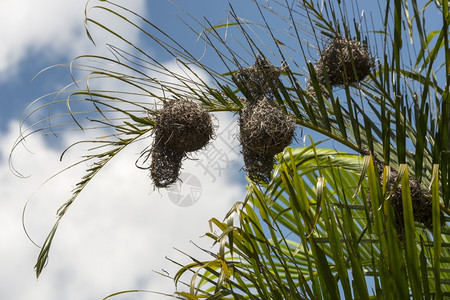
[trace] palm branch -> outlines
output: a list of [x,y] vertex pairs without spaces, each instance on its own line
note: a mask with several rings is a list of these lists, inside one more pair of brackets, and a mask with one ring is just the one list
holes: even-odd
[[[206,18],[202,23],[185,12],[185,25],[208,49],[204,56],[197,57],[162,29],[136,13],[112,1],[92,1],[87,12],[99,10],[114,17],[121,24],[138,30],[146,42],[145,46],[130,40],[86,14],[87,35],[91,26],[99,27],[129,47],[125,49],[109,44],[113,57],[80,56],[69,66],[74,75],[81,73],[84,77],[59,93],[56,99],[36,107],[33,103],[23,122],[24,128],[17,145],[29,135],[38,132],[46,134],[73,129],[111,133],[107,138],[79,141],[93,145],[92,151],[79,162],[92,164],[76,187],[71,198],[59,209],[57,222],[44,244],[36,265],[37,276],[41,273],[60,219],[91,179],[124,148],[136,140],[147,138],[156,124],[151,117],[169,97],[194,99],[211,112],[239,112],[250,93],[235,74],[252,65],[260,56],[276,65],[286,64],[273,93],[273,101],[304,130],[331,139],[353,155],[318,149],[294,149],[280,156],[270,183],[260,186],[250,182],[247,198],[233,208],[240,221],[240,227],[213,220],[224,234],[211,237],[221,244],[219,255],[209,262],[197,262],[183,269],[179,274],[198,266],[205,270],[198,287],[192,284],[190,293],[182,294],[188,298],[200,292],[216,297],[235,296],[250,297],[254,291],[263,298],[278,297],[318,297],[335,298],[341,288],[346,296],[368,297],[367,276],[374,278],[375,293],[382,295],[409,295],[411,289],[413,296],[445,293],[447,246],[446,230],[440,231],[439,208],[448,212],[450,193],[448,180],[449,134],[449,99],[448,3],[429,3],[420,9],[417,3],[397,0],[379,3],[380,15],[385,16],[381,28],[375,27],[369,15],[359,21],[360,11],[356,3],[305,0],[298,2],[276,0],[271,2],[253,1],[260,16],[258,21],[243,20],[230,4],[226,22],[214,25]],[[351,40],[367,47],[375,58],[373,68],[364,80],[335,85],[328,71],[317,67],[319,60],[311,51],[323,55],[326,45],[337,39]],[[380,174],[374,161],[381,161],[383,171],[391,168],[400,175],[396,183],[402,182],[406,254],[396,236],[386,185],[380,185]],[[407,187],[409,175],[419,180],[423,189],[430,189],[433,206],[433,235],[425,230],[415,230]],[[173,72],[146,52],[149,44],[162,50],[172,57],[185,72]],[[428,34],[422,21],[425,14],[432,9],[441,9],[443,26]],[[28,119],[47,107],[51,110],[48,117],[29,126]],[[101,88],[102,81],[121,84],[119,89]],[[359,73],[354,60],[345,74]],[[410,277],[395,277],[395,284],[387,275],[403,275],[406,269]],[[54,114],[57,106],[66,106],[66,113]],[[210,77],[207,82],[195,71],[200,70]],[[307,161],[302,158],[309,150],[315,155]],[[212,66],[202,63],[211,59],[221,62]],[[362,163],[359,154],[373,154]],[[387,170],[381,179],[390,182]],[[346,273],[352,268],[352,280]],[[294,282],[302,282],[298,289]]]
[[[211,260],[193,262],[182,267],[174,279],[181,281],[190,270],[200,279],[191,282],[189,292],[179,293],[187,298],[196,297],[214,298],[219,295],[225,299],[350,299],[354,298],[369,299],[369,293],[388,299],[410,298],[411,294],[415,298],[449,295],[447,264],[442,258],[449,252],[444,245],[448,240],[448,233],[435,226],[433,230],[439,231],[442,241],[437,242],[433,237],[437,232],[432,233],[419,224],[415,225],[411,210],[408,214],[410,225],[419,227],[411,233],[412,241],[399,240],[393,208],[387,200],[390,191],[382,188],[376,169],[370,156],[364,158],[332,150],[318,149],[313,145],[305,148],[289,149],[280,159],[275,171],[276,175],[271,183],[264,187],[249,183],[248,198],[233,207],[223,222],[217,219],[210,220],[218,229],[207,235],[220,247]],[[435,210],[431,217],[438,225],[440,221],[439,211]],[[438,191],[434,190],[434,205],[438,206]],[[361,181],[361,173],[368,173],[368,180]],[[420,291],[410,289],[415,283]],[[434,186],[439,186],[435,179]],[[412,252],[414,257],[407,256]]]

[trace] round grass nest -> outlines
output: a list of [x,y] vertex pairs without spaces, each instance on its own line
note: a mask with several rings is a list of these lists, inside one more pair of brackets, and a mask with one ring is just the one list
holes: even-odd
[[[413,212],[413,216],[415,221],[423,224],[426,229],[433,230],[432,219],[432,205],[431,194],[422,188],[420,181],[412,177],[409,180]],[[404,223],[403,204],[402,199],[401,182],[389,199],[394,211],[395,221],[395,227],[399,239],[403,241],[405,232]],[[376,157],[373,156],[374,165],[379,175],[380,181],[382,181],[383,172],[385,164]],[[397,179],[398,175],[397,171],[391,169],[388,184],[390,190],[392,190]],[[445,225],[445,219],[441,210],[440,215],[440,223],[443,228]],[[363,149],[359,152],[364,155],[370,155],[370,153],[367,149]]]
[[294,133],[295,128],[290,117],[285,114],[279,107],[270,100],[263,98],[262,100],[253,105],[248,105],[241,110],[239,123],[240,127],[240,141],[243,146],[255,153],[262,155],[267,155],[272,156],[280,152],[291,143]]
[[189,152],[196,151],[204,147],[213,136],[213,126],[210,114],[197,103],[184,99],[173,100],[166,103],[163,109],[159,114],[157,126],[156,130],[160,131],[162,139],[166,146],[170,147],[175,150],[181,152]]
[[157,124],[154,129],[155,138],[149,155],[151,156],[150,175],[156,188],[167,188],[179,178],[182,161],[186,157],[188,152],[196,151],[206,146],[209,141],[213,136],[213,126],[211,117],[208,112],[195,102],[186,99],[170,100],[165,104],[162,110],[158,113],[156,118]]
[[282,152],[284,148],[290,144],[294,136],[295,127],[291,118],[283,113],[283,111],[272,101],[265,97],[256,103],[248,103],[240,112],[239,124],[240,128],[240,132],[239,139],[242,146],[242,151],[246,170],[250,179],[256,182],[268,182],[270,178],[270,174],[273,168],[274,158],[277,153]]
[[[409,181],[411,195],[413,212],[413,216],[415,221],[423,224],[426,229],[433,230],[432,217],[432,205],[431,194],[422,189],[420,181],[412,177]],[[401,184],[400,184],[390,199],[390,202],[393,208],[395,216],[396,229],[399,239],[403,240],[405,231],[404,224],[403,206],[402,199]],[[396,171],[391,171],[390,183],[391,187],[394,183],[398,175]],[[444,214],[440,212],[440,221],[442,228],[445,224]]]
[[[342,85],[350,84],[362,81],[367,75],[369,75],[373,67],[373,60],[366,45],[362,44],[356,40],[339,37],[336,37],[322,50],[320,58],[316,64],[315,67],[316,74],[320,88],[325,97],[329,97],[326,88],[325,70],[328,77],[329,82],[332,87]],[[310,80],[306,89],[313,95],[315,95],[314,87]]]
[[287,66],[284,64],[279,68],[275,67],[272,63],[268,61],[262,56],[258,55],[256,58],[256,62],[251,67],[239,69],[233,76],[234,81],[239,85],[241,90],[246,96],[248,102],[255,103],[264,97],[273,98],[274,93],[276,92],[279,86],[279,75],[286,70]]

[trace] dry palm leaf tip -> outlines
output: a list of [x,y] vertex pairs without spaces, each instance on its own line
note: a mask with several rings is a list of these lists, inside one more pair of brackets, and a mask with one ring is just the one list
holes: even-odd
[[[374,65],[374,61],[369,52],[368,47],[356,40],[344,38],[338,36],[331,41],[320,53],[320,58],[314,68],[320,89],[323,96],[328,97],[326,76],[328,76],[328,80],[331,87],[355,83],[362,81],[365,77],[369,75]],[[310,80],[308,83],[307,90],[311,95],[315,96],[314,84]]]
[[244,108],[239,111],[240,116],[239,120],[240,132],[239,138],[242,148],[242,152],[244,159],[245,169],[250,179],[256,182],[268,182],[273,168],[274,160],[274,156],[290,144],[293,138],[295,127],[292,119],[283,112],[280,107],[275,104],[273,100],[273,94],[278,90],[279,78],[285,67],[277,68],[263,58],[257,57],[255,64],[248,68],[239,70],[234,76],[235,82],[245,90],[242,91],[247,97]]
[[[432,222],[432,204],[431,195],[428,191],[423,189],[420,181],[412,177],[409,180],[413,212],[413,216],[415,221],[423,224],[425,228],[432,230],[433,227]],[[397,233],[399,239],[403,241],[405,232],[403,212],[403,208],[401,184],[399,184],[389,200],[394,211],[395,221],[395,226]],[[373,160],[381,181],[382,182],[383,173],[385,164],[373,155]],[[392,190],[399,174],[396,170],[391,170],[388,182],[388,190]],[[445,220],[442,211],[440,213],[440,223],[442,227],[445,225]],[[361,150],[361,154],[366,155],[370,155],[369,151],[365,149]]]
[[195,102],[185,99],[180,99],[176,100],[171,100],[165,103],[163,109],[158,113],[156,118],[157,124],[154,129],[154,133],[155,137],[151,151],[151,157],[150,174],[156,188],[165,188],[171,185],[178,179],[180,172],[182,160],[185,158],[187,153],[199,150],[207,145],[209,141],[213,136],[213,126],[211,117],[208,112]]

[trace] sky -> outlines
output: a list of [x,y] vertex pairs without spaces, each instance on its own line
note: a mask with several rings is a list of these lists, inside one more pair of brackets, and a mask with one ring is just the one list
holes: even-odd
[[[234,202],[242,200],[245,194],[245,179],[236,138],[236,119],[231,115],[218,115],[216,122],[221,126],[216,130],[217,138],[208,148],[197,155],[208,165],[202,165],[197,161],[187,161],[182,171],[183,184],[176,184],[171,191],[154,190],[147,171],[135,168],[135,162],[143,148],[148,147],[149,140],[135,143],[111,161],[81,194],[62,221],[52,245],[48,263],[38,281],[33,268],[40,249],[28,239],[22,224],[22,214],[25,204],[24,223],[30,238],[40,246],[56,220],[56,211],[70,196],[71,190],[84,174],[82,168],[64,172],[47,181],[52,176],[85,153],[75,149],[62,163],[59,158],[64,148],[85,137],[83,132],[62,133],[55,138],[35,134],[26,139],[26,145],[17,148],[13,156],[14,167],[27,178],[16,177],[10,169],[9,156],[13,145],[19,135],[19,123],[28,104],[45,94],[58,91],[71,81],[67,68],[55,67],[36,76],[40,71],[50,66],[69,63],[76,56],[90,53],[108,56],[105,43],[113,43],[111,36],[99,31],[94,33],[96,46],[87,38],[83,25],[85,2],[78,0],[59,1],[55,0],[28,1],[0,0],[0,37],[3,43],[0,52],[0,253],[0,299],[54,300],[59,299],[100,299],[114,292],[132,289],[147,290],[172,294],[175,290],[173,281],[155,272],[167,271],[172,277],[178,268],[165,257],[189,264],[189,260],[173,248],[205,257],[190,241],[211,250],[212,241],[201,237],[210,230],[208,222],[213,216],[221,220]],[[175,14],[178,10],[166,1],[127,0],[127,7],[142,14],[152,21],[163,26],[168,32],[179,33],[180,23]],[[224,20],[226,3],[211,5],[210,1],[190,1],[190,11]],[[170,299],[157,294],[139,294],[120,295],[115,299]],[[136,32],[124,30],[124,34],[132,41],[140,38]],[[164,53],[152,52],[168,66],[174,62],[165,60]],[[180,42],[195,47],[195,41],[180,36]]]
[[[194,255],[207,258],[192,242],[214,252],[212,241],[202,236],[210,230],[208,222],[213,216],[221,221],[234,202],[243,200],[245,196],[245,177],[239,152],[236,117],[231,114],[217,114],[215,121],[218,126],[215,141],[196,155],[197,160],[185,161],[181,176],[184,183],[175,185],[171,190],[154,190],[147,171],[136,168],[135,163],[142,150],[149,145],[150,140],[143,140],[129,146],[109,163],[80,195],[64,217],[53,242],[48,263],[37,281],[34,266],[40,249],[26,236],[41,245],[56,220],[56,211],[69,197],[78,180],[84,175],[83,168],[75,168],[51,177],[87,153],[83,149],[73,150],[60,162],[59,158],[63,150],[74,142],[85,139],[89,133],[77,131],[61,133],[56,137],[34,134],[26,139],[26,144],[15,149],[12,159],[14,166],[25,178],[14,175],[9,164],[11,150],[19,134],[19,124],[24,117],[23,112],[32,101],[46,94],[58,91],[71,82],[70,70],[59,65],[70,63],[77,56],[87,54],[111,56],[105,44],[121,44],[108,33],[91,28],[96,46],[87,37],[84,26],[85,0],[48,0],[32,1],[0,0],[0,107],[0,299],[57,300],[100,299],[112,293],[132,289],[145,290],[172,294],[175,290],[173,281],[157,273],[166,272],[173,276],[178,268],[165,257],[187,264],[191,262],[174,248]],[[165,0],[128,0],[125,7],[137,12],[166,31],[185,47],[201,54],[204,46],[193,37],[178,18],[179,8]],[[214,25],[228,17],[228,1],[192,0],[186,1],[173,1],[185,8],[197,19],[206,16]],[[140,35],[105,15],[97,15],[97,19],[119,31],[131,41],[140,41]],[[169,68],[179,71],[179,67],[159,48],[147,45],[147,52]],[[257,12],[251,1],[234,0],[230,1],[238,11],[249,18]],[[114,299],[170,299],[156,294],[139,293],[118,296]],[[208,81],[207,75],[200,73],[203,80]],[[136,18],[137,25],[144,21]],[[24,222],[22,217],[25,205]]]

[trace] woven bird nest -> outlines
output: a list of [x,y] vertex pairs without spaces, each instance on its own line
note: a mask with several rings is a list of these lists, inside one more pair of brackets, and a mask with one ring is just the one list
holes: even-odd
[[[410,178],[409,181],[413,212],[413,216],[415,221],[423,224],[425,228],[432,230],[433,226],[432,221],[432,202],[430,193],[422,188],[420,181],[415,178]],[[394,211],[395,221],[395,226],[399,240],[404,240],[404,235],[405,231],[404,224],[403,203],[402,198],[401,184],[399,184],[394,192],[389,199]],[[382,176],[385,164],[376,157],[373,156],[374,165],[376,168],[381,182]],[[391,170],[389,179],[387,184],[390,190],[393,188],[398,176],[398,172],[395,170]],[[445,220],[442,211],[440,213],[440,221],[442,228],[445,224]],[[367,155],[371,154],[367,149],[362,149],[360,154]]]
[[[426,229],[433,230],[432,217],[432,202],[430,194],[422,189],[420,181],[412,177],[409,181],[411,195],[413,212],[413,216],[415,221],[423,224]],[[402,200],[401,183],[390,198],[390,202],[394,210],[396,226],[396,230],[400,239],[403,240],[405,231],[404,224],[403,205]],[[398,175],[396,171],[391,172],[390,185],[392,186]],[[444,226],[445,222],[443,213],[440,211],[440,218],[441,226]]]
[[[337,37],[321,51],[321,56],[315,66],[315,70],[319,85],[324,96],[328,97],[326,86],[325,71],[328,77],[329,83],[332,87],[342,85],[350,84],[362,81],[367,75],[369,75],[373,67],[373,60],[366,45],[363,45],[356,40]],[[312,95],[316,95],[311,80],[308,84],[307,89]]]
[[263,57],[257,55],[255,64],[248,68],[238,70],[233,76],[233,80],[238,84],[242,91],[246,96],[246,106],[239,111],[240,116],[239,120],[240,132],[239,140],[242,146],[242,152],[244,159],[245,169],[250,179],[256,182],[268,182],[273,168],[274,156],[290,144],[294,135],[294,131],[295,127],[290,117],[284,114],[282,110],[272,101],[280,83],[279,75],[288,68],[284,64],[279,68],[275,67]]
[[241,110],[239,123],[240,127],[240,141],[243,146],[255,153],[262,155],[267,155],[272,156],[280,152],[291,143],[294,133],[295,128],[290,117],[283,113],[283,111],[271,101],[264,97],[262,100],[253,105],[248,105]]
[[155,187],[160,188],[165,188],[176,182],[179,177],[182,164],[182,161],[185,156],[184,152],[179,152],[171,148],[164,144],[157,136],[151,150],[151,156],[150,175]]
[[156,118],[157,124],[154,129],[155,138],[150,153],[151,158],[150,175],[156,188],[166,188],[175,182],[179,177],[182,161],[188,152],[196,151],[206,146],[209,141],[213,136],[213,128],[211,116],[200,106],[197,103],[184,99],[170,101],[165,104],[162,110],[158,113]]
[[245,169],[248,173],[250,179],[256,182],[268,182],[273,167],[274,157],[277,153],[282,152],[284,148],[290,144],[294,136],[295,127],[290,117],[284,114],[282,110],[269,99],[265,98],[255,103],[248,103],[240,112],[239,127],[240,125],[240,134],[239,139],[242,146],[242,152],[244,157]]
[[165,145],[179,152],[189,152],[196,151],[204,147],[213,136],[213,127],[211,117],[203,108],[196,103],[185,99],[178,100],[173,100],[165,104],[163,109],[159,114],[157,126],[156,130],[160,131],[162,139]]
[[245,167],[244,169],[247,173],[250,179],[255,182],[269,182],[273,168],[274,163],[275,161],[273,156],[269,155],[263,155],[256,153],[245,147],[243,147],[242,153],[243,155]]
[[242,91],[246,96],[249,103],[255,103],[264,97],[272,99],[279,86],[279,75],[286,70],[287,66],[283,65],[279,68],[275,67],[272,63],[266,60],[265,58],[258,55],[256,58],[256,62],[252,66],[238,70],[233,76],[234,81],[240,84]]

